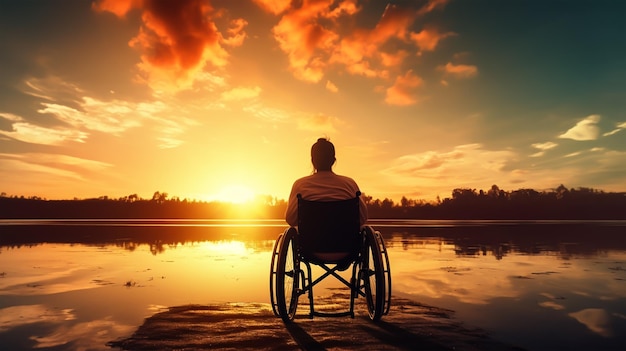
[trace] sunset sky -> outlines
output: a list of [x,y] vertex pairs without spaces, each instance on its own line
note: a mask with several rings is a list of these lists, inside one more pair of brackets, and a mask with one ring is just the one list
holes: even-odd
[[626,0],[509,0],[334,1],[330,0],[207,0],[171,1],[137,0],[11,0],[0,2],[0,193],[58,199],[135,195],[150,199],[155,191],[196,200],[241,200],[257,194],[286,199],[294,179],[311,173],[309,147],[319,137],[328,136],[337,148],[336,172],[353,177],[365,194],[378,198],[432,200],[451,196],[452,188],[488,189],[494,184],[507,191],[523,188],[590,187],[607,191],[626,191]]

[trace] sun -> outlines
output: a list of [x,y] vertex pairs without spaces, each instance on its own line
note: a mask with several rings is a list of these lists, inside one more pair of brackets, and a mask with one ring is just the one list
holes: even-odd
[[224,202],[239,204],[244,204],[250,202],[254,200],[255,194],[249,187],[242,185],[228,185],[223,187],[212,197],[215,201]]

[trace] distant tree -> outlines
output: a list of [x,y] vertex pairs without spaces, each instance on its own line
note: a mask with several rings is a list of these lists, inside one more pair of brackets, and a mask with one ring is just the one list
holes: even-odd
[[476,191],[476,189],[462,188],[455,188],[452,193],[452,199],[454,200],[463,201],[470,200],[477,197],[478,195]]
[[556,191],[556,198],[558,199],[562,199],[568,196],[569,195],[569,191],[562,183],[560,186],[556,188],[555,193]]
[[503,196],[505,192],[501,190],[498,186],[494,184],[491,188],[487,193],[487,197],[488,196],[492,198],[499,198]]
[[373,197],[371,196],[367,196],[369,195],[362,194],[361,196],[363,199],[366,205],[370,205],[372,203]]
[[159,204],[160,204],[164,203],[167,199],[168,195],[166,192],[162,192],[156,191],[153,196],[151,200]]

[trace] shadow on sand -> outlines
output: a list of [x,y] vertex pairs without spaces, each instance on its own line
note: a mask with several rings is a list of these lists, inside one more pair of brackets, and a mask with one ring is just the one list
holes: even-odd
[[484,331],[464,325],[452,317],[453,311],[422,305],[412,301],[396,298],[389,314],[376,324],[369,320],[363,306],[357,305],[357,318],[328,318],[316,317],[312,320],[306,315],[298,315],[293,323],[283,323],[281,319],[274,316],[268,304],[248,303],[244,304],[194,305],[174,307],[146,319],[134,334],[128,338],[110,342],[109,346],[126,350],[206,349],[303,350],[349,349],[400,350],[520,350],[512,346],[504,344],[490,338]]

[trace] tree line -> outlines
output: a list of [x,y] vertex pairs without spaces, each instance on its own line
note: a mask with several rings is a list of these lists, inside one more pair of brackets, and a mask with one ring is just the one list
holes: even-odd
[[[379,199],[363,194],[371,218],[385,219],[626,219],[626,192],[609,192],[583,187],[569,189],[563,185],[547,191],[538,191],[531,189],[522,189],[507,191],[500,189],[496,184],[486,191],[469,188],[457,188],[452,191],[451,197],[434,201],[416,200],[404,197],[397,203],[387,198]],[[235,204],[223,202],[208,202],[170,197],[168,193],[156,191],[151,199],[145,199],[135,194],[117,198],[105,196],[90,199],[50,200],[38,197],[8,196],[4,193],[0,193],[0,218],[143,218],[148,219],[165,218],[198,219],[248,218],[263,219],[279,219],[284,218],[287,202],[268,195],[258,196],[251,202],[243,204]]]

